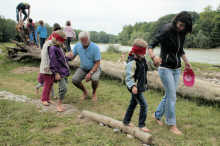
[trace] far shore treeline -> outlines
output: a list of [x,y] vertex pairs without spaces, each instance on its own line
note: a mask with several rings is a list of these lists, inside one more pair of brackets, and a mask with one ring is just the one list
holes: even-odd
[[[220,5],[215,11],[211,6],[207,6],[201,13],[194,12],[190,12],[192,16],[193,20],[193,30],[192,34],[187,36],[185,46],[187,48],[213,48],[220,47]],[[160,18],[156,21],[150,22],[139,22],[133,25],[125,25],[122,31],[117,35],[109,34],[103,31],[99,32],[95,31],[90,31],[91,40],[97,43],[119,43],[123,45],[131,45],[131,44],[135,38],[142,38],[147,41],[150,42],[155,34],[162,25],[171,22],[173,17],[177,14],[170,14],[164,16]],[[7,42],[11,39],[16,39],[16,29],[15,31],[16,22],[13,20],[4,18],[4,16],[0,16],[0,42]],[[46,23],[45,24],[50,34],[52,31],[52,26]],[[81,30],[75,29],[77,35]],[[37,28],[38,23],[35,23]]]

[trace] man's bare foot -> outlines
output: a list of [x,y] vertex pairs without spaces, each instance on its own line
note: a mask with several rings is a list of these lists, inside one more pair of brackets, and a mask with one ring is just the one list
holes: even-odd
[[42,104],[45,106],[49,106],[49,103],[46,101],[42,101]]
[[177,135],[182,135],[183,133],[175,126],[171,126],[170,129],[171,132]]
[[163,126],[164,125],[163,122],[157,119],[153,113],[152,117],[157,123],[158,125]]
[[151,130],[145,127],[140,128],[141,132],[142,131],[147,133],[152,131]]
[[52,97],[55,99],[57,99],[57,96]]
[[97,101],[97,97],[96,94],[93,94],[92,99],[92,101],[96,102]]
[[88,92],[84,92],[81,98],[81,100],[84,100],[88,98]]
[[57,105],[57,112],[64,112],[65,111],[63,107],[61,105]]

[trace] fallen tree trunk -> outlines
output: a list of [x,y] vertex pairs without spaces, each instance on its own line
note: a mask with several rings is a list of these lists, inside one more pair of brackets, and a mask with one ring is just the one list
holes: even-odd
[[8,56],[14,60],[19,60],[25,57],[31,57],[35,59],[41,59],[41,49],[36,47],[37,46],[31,46],[24,44],[26,43],[21,43],[14,40],[11,40],[11,42],[16,44],[16,47],[6,47],[6,48],[8,52]]
[[112,127],[117,128],[121,130],[126,133],[130,134],[135,137],[142,141],[143,142],[147,144],[151,144],[152,142],[152,135],[148,133],[146,133],[142,131],[138,128],[136,127],[132,127],[126,126],[120,121],[113,119],[109,117],[92,112],[88,111],[82,111],[81,115],[84,117],[86,117],[93,120],[103,124],[108,125]]
[[[200,99],[204,99],[205,101],[212,102],[216,102],[220,103],[220,86],[200,79],[196,78],[195,85],[192,87],[188,87],[184,86],[182,76],[180,79],[180,84],[178,89],[177,92],[180,96],[188,98]],[[124,81],[125,75],[125,65],[122,63],[114,63],[110,61],[101,60],[101,67],[103,72],[106,74],[122,80]],[[157,71],[149,71],[148,74],[148,84],[149,88],[153,89],[157,89],[163,91],[164,91],[164,89]],[[70,63],[74,66],[79,66],[80,61],[78,60],[80,59],[76,59],[76,60]]]

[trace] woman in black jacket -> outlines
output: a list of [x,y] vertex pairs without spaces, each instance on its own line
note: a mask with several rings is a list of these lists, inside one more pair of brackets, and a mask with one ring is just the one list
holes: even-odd
[[[171,23],[165,25],[158,31],[149,47],[149,54],[154,62],[155,66],[160,66],[158,70],[159,74],[165,90],[165,94],[154,115],[156,120],[159,125],[164,125],[161,121],[162,116],[165,114],[166,118],[166,124],[170,126],[170,131],[179,135],[183,133],[176,127],[176,116],[175,112],[176,96],[176,92],[179,82],[181,71],[181,57],[185,64],[185,68],[191,68],[191,66],[187,59],[183,48],[186,35],[192,32],[192,20],[191,15],[187,12],[184,11],[175,16],[175,17]],[[160,57],[155,56],[153,52],[153,48],[155,47],[160,44],[161,48]]]

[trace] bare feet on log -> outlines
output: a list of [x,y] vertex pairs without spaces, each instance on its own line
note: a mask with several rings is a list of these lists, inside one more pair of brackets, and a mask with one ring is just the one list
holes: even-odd
[[45,106],[49,106],[49,103],[46,101],[42,101],[42,104]]
[[63,101],[59,100],[57,106],[57,112],[64,112],[65,111],[63,107],[62,106],[62,102]]
[[182,135],[183,133],[175,126],[170,126],[170,131],[175,134],[178,135]]
[[50,100],[49,99],[48,103],[53,104],[55,104],[55,102]]
[[57,112],[64,112],[65,111],[61,105],[57,105]]
[[141,132],[142,131],[147,133],[152,131],[151,130],[145,127],[140,128]]
[[131,123],[127,124],[123,123],[125,126],[132,127],[132,128],[136,126],[135,125]]

